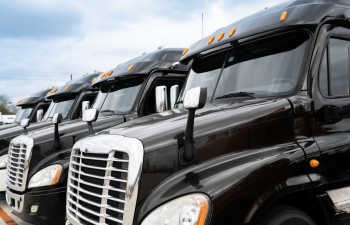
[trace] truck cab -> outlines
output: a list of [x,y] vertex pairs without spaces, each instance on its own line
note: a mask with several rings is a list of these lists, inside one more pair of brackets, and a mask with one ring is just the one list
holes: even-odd
[[[0,130],[0,175],[5,179],[0,179],[0,192],[4,192],[5,190],[7,161],[8,155],[8,148],[12,139],[24,133],[31,132],[48,127],[53,127],[52,120],[53,114],[57,113],[61,113],[64,115],[63,122],[67,123],[71,121],[82,120],[76,114],[79,109],[82,99],[87,99],[93,102],[99,90],[91,87],[91,81],[99,75],[99,73],[93,73],[70,81],[61,87],[50,90],[46,90],[32,95],[33,96],[21,100],[16,104],[22,108],[17,115],[14,123],[7,129]],[[24,129],[21,125],[24,119],[27,123]],[[70,85],[70,89],[66,88]],[[35,104],[32,102],[38,102]]]
[[[52,113],[51,121],[54,125],[50,127],[19,136],[12,140],[9,149],[9,159],[8,167],[12,170],[7,173],[6,186],[6,196],[7,202],[13,213],[23,220],[35,224],[61,224],[65,222],[66,206],[66,197],[68,170],[71,149],[76,142],[83,138],[113,126],[161,111],[161,112],[172,109],[170,102],[171,90],[175,93],[182,88],[190,64],[178,66],[178,62],[184,49],[172,48],[165,48],[137,57],[103,73],[92,81],[92,88],[98,89],[98,94],[95,100],[90,104],[85,104],[86,100],[82,99],[81,110],[76,114],[71,114],[82,118],[82,120],[66,123],[60,120],[66,116],[61,113]],[[17,161],[12,161],[12,156],[18,157],[18,146],[23,154],[23,163],[18,166]],[[158,89],[164,94],[160,102],[165,103],[156,108],[156,93]]]
[[174,109],[123,123],[92,136],[80,140],[72,148],[69,169],[67,193],[67,225],[100,224],[148,225],[159,224],[175,225],[234,224],[278,225],[291,224],[322,225],[349,224],[350,180],[349,166],[350,144],[350,128],[348,124],[350,109],[349,75],[350,17],[350,5],[348,1],[336,0],[292,0],[268,8],[222,28],[195,43],[184,51],[180,63],[192,65]]
[[10,128],[20,126],[22,119],[31,119],[29,120],[33,123],[38,121],[36,121],[36,116],[38,111],[44,111],[41,113],[45,114],[48,109],[51,102],[51,100],[46,99],[47,93],[51,91],[51,89],[46,89],[41,91],[34,93],[30,96],[26,98],[22,99],[17,102],[16,106],[20,107],[20,109],[17,115],[13,115],[14,119],[12,123],[7,123],[6,120],[5,115],[2,115],[2,121],[4,122],[5,126],[0,126],[0,131]]

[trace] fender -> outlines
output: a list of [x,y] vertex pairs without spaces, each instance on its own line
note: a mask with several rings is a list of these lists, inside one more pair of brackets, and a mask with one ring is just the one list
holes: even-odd
[[[153,189],[149,195],[137,207],[136,219],[134,217],[134,224],[140,224],[145,217],[157,207],[175,198],[192,193],[197,193],[199,192],[207,194],[212,199],[212,213],[211,224],[221,224],[226,221],[233,221],[233,224],[249,223],[254,221],[259,214],[272,202],[278,198],[286,194],[312,188],[311,181],[307,173],[304,151],[295,143],[291,142],[282,145],[278,145],[271,147],[243,151],[225,155],[179,171],[168,177]],[[316,174],[309,175],[313,181],[323,182],[320,175]]]

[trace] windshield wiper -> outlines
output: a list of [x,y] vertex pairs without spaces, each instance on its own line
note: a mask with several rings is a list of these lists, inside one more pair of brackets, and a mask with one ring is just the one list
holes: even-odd
[[116,113],[112,110],[104,110],[102,111],[101,112],[101,113],[106,112],[110,112],[114,114]]
[[214,99],[220,99],[232,97],[243,97],[248,96],[253,98],[257,98],[255,99],[259,98],[257,96],[256,97],[254,93],[244,92],[234,92],[236,93],[231,93],[226,95],[220,96]]

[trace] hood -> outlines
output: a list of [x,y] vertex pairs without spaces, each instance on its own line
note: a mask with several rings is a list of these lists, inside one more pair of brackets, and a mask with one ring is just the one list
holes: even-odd
[[[239,43],[240,39],[244,38],[264,32],[290,26],[314,25],[318,25],[325,16],[341,16],[346,18],[350,18],[350,2],[346,0],[290,0],[265,9],[246,17],[218,30],[210,35],[198,41],[190,46],[188,52],[181,59],[182,63],[186,64],[191,60],[199,55],[199,53],[212,49],[213,51],[217,46],[227,45],[228,48],[230,45]],[[283,12],[287,12],[287,16],[285,20],[281,22],[280,17]],[[208,44],[210,37],[214,37],[214,41],[212,43]],[[219,36],[223,31],[224,35],[222,39],[218,40]],[[230,36],[230,31],[235,28],[235,32]]]
[[[240,127],[262,122],[263,121],[284,117],[292,115],[291,105],[287,99],[281,98],[279,99],[257,99],[238,102],[215,104],[206,104],[204,108],[196,111],[194,126],[194,139],[211,134],[234,129]],[[173,145],[181,145],[184,140],[188,112],[184,109],[176,109],[144,117],[124,123],[103,132],[113,135],[119,135],[136,138],[142,141],[146,152],[155,150]]]
[[123,77],[139,75],[144,74],[148,74],[152,71],[157,69],[160,70],[165,70],[171,72],[178,72],[176,71],[187,72],[189,69],[189,65],[180,64],[177,68],[171,69],[172,64],[179,61],[184,50],[183,48],[165,48],[167,49],[162,49],[146,54],[139,56],[121,64],[98,77],[92,86],[97,86],[102,84],[102,82],[107,81],[111,79],[118,79]]
[[52,90],[50,89],[46,89],[35,93],[28,97],[20,100],[17,102],[16,106],[21,106],[32,105],[37,103],[45,99],[46,95]]
[[86,75],[68,82],[64,85],[56,89],[53,89],[47,96],[47,98],[51,99],[59,96],[60,97],[66,95],[76,94],[81,92],[83,90],[88,88],[92,88],[91,85],[93,80],[98,76],[99,76],[100,72],[96,73],[94,73]]

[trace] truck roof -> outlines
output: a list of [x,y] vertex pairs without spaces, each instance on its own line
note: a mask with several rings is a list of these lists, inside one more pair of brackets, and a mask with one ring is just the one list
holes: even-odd
[[80,92],[84,89],[91,88],[92,81],[98,76],[99,76],[100,72],[96,72],[98,73],[94,73],[83,76],[75,79],[68,82],[64,85],[56,89],[58,90],[54,91],[55,89],[52,90],[53,93],[48,94],[47,97],[47,98],[51,98],[51,99],[58,96],[68,95],[72,94],[76,94]]
[[51,89],[47,89],[34,93],[30,96],[26,98],[22,99],[17,102],[16,106],[22,106],[35,104],[44,99],[49,91],[51,91]]
[[[99,84],[103,81],[108,80],[112,78],[118,78],[135,75],[142,74],[148,74],[155,69],[168,70],[174,62],[178,62],[180,59],[184,48],[167,48],[163,49],[160,49],[150,53],[139,56],[123,63],[119,65],[113,69],[107,71],[109,72],[113,71],[111,74],[104,77],[100,75],[97,79],[93,84],[93,86],[97,86]],[[188,71],[189,66],[180,64],[178,68],[174,69],[174,71]]]
[[[350,18],[350,0],[290,0],[265,9],[246,17],[218,30],[212,34],[198,41],[190,46],[187,53],[180,59],[182,63],[186,64],[191,60],[199,53],[225,44],[229,45],[240,39],[260,33],[285,27],[289,26],[312,25],[318,25],[324,17],[331,16],[331,17]],[[280,19],[283,12],[288,12],[285,20],[281,21]],[[219,35],[224,31],[224,37],[220,40],[218,40]],[[211,37],[215,37],[212,43],[208,44]],[[229,35],[233,28],[235,31],[230,38]]]

